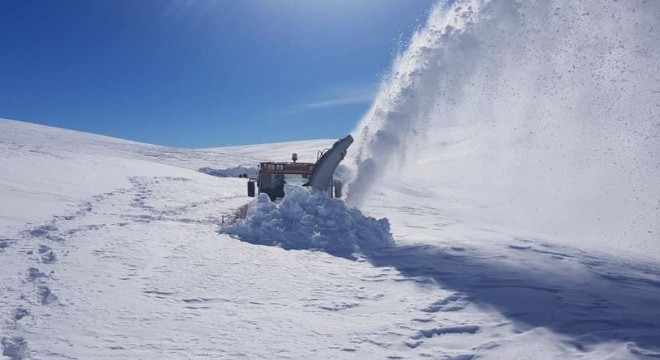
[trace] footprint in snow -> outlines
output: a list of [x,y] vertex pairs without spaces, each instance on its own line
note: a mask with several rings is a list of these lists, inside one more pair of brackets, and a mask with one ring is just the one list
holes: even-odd
[[467,298],[465,295],[458,293],[454,293],[446,298],[435,302],[422,310],[424,312],[430,313],[441,312],[448,312],[462,310],[467,304]]
[[2,355],[7,357],[12,360],[20,360],[25,358],[27,354],[28,350],[28,343],[21,337],[11,337],[13,338],[2,337],[0,340],[0,345],[2,345]]
[[433,336],[437,336],[449,334],[476,334],[480,330],[480,326],[470,325],[464,325],[460,326],[444,327],[439,327],[427,329],[420,330],[414,335],[409,338],[415,340],[420,340],[423,338],[432,338]]
[[26,231],[27,235],[33,237],[42,238],[54,241],[62,241],[65,239],[59,236],[55,235],[51,233],[58,231],[58,228],[52,224],[46,224],[48,225],[43,225]]
[[35,281],[37,279],[42,277],[46,277],[47,275],[36,268],[30,267],[32,268],[28,268],[27,273],[27,280],[31,282]]
[[41,304],[43,305],[47,305],[51,304],[56,301],[57,301],[58,297],[46,286],[39,286],[37,292],[38,298]]
[[18,321],[29,315],[30,313],[28,310],[22,307],[18,307],[18,308],[14,310],[13,315],[13,319],[16,321]]
[[54,253],[51,248],[45,245],[40,245],[38,251],[40,255],[41,259],[42,262],[46,264],[51,264],[57,261],[56,255]]
[[50,232],[54,231],[58,230],[57,229],[54,225],[50,224],[46,225],[43,225],[27,231],[27,232],[30,236],[37,237],[46,237]]

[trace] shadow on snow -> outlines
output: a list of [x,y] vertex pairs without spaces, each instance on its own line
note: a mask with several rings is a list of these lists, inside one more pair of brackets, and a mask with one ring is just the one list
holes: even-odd
[[[443,250],[432,246],[401,246],[368,255],[370,262],[377,267],[393,267],[407,277],[430,277],[440,286],[452,289],[461,293],[474,303],[495,308],[523,329],[527,326],[547,328],[559,334],[570,336],[573,344],[579,349],[585,349],[591,344],[613,341],[635,343],[640,347],[657,350],[660,345],[660,272],[656,269],[623,265],[621,261],[601,259],[584,253],[574,251],[569,254],[548,253],[553,255],[545,260],[546,267],[540,271],[515,265],[516,257],[522,259],[540,255],[535,253],[540,251],[527,248],[511,246],[509,251],[529,251],[529,254],[519,254],[513,258],[506,256],[480,256],[464,251]],[[578,271],[566,270],[566,261],[578,261],[571,266]],[[631,352],[641,351],[630,346]],[[648,355],[660,356],[656,353]]]

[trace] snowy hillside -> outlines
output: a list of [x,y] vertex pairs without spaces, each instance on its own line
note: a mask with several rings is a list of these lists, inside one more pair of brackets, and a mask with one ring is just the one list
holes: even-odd
[[[255,167],[260,160],[288,161],[293,150],[298,152],[302,161],[315,161],[318,150],[330,146],[333,141],[307,141],[281,144],[271,148],[261,145],[242,147],[230,147],[219,150],[210,149],[196,150],[178,149],[138,143],[96,135],[20,122],[0,119],[0,150],[3,155],[0,159],[0,169],[2,173],[3,202],[4,206],[0,207],[0,229],[7,230],[19,228],[27,221],[46,221],[48,217],[64,210],[93,195],[130,185],[129,177],[157,173],[164,175],[180,175],[182,171],[209,183],[215,180],[197,173],[198,168],[206,167],[224,169],[242,166]],[[244,184],[237,179],[228,184]],[[244,194],[244,186],[240,186],[240,194]]]
[[364,208],[368,215],[390,218],[397,247],[359,254],[353,259],[321,252],[255,245],[221,234],[222,224],[238,207],[248,202],[243,179],[215,178],[193,170],[202,164],[218,167],[250,163],[261,154],[286,158],[293,150],[304,156],[313,148],[328,147],[327,141],[266,145],[195,151],[170,149],[4,120],[0,124],[0,186],[2,226],[0,236],[0,335],[3,355],[10,359],[50,359],[313,358],[369,359],[425,357],[451,359],[534,357],[540,359],[573,358],[610,359],[656,357],[660,355],[660,270],[657,265],[556,245],[545,240],[457,222],[451,207],[431,206],[423,201],[427,193],[401,182],[397,192],[375,194],[375,206]]

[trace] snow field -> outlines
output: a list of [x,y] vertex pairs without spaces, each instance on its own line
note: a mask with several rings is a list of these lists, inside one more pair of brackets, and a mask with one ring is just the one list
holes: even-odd
[[[170,150],[159,160],[156,151],[147,154],[137,145],[109,141],[107,155],[84,150],[97,142],[96,136],[65,132],[0,120],[1,166],[12,171],[0,174],[0,195],[18,200],[0,205],[2,216],[14,214],[13,203],[24,207],[12,221],[4,222],[0,236],[0,350],[7,359],[78,359],[319,358],[362,359],[405,358],[473,359],[532,358],[632,359],[658,356],[660,271],[657,265],[622,256],[562,246],[537,234],[493,227],[454,211],[467,208],[460,194],[429,193],[413,178],[386,184],[363,210],[365,216],[388,217],[396,246],[372,248],[351,259],[318,251],[286,250],[276,246],[259,246],[222,234],[222,222],[247,202],[245,180],[213,177],[196,172],[204,155],[193,154],[189,165],[182,150],[177,161],[191,168],[170,164]],[[304,211],[318,215],[328,203],[302,191],[285,207],[267,204],[264,212],[254,215],[265,220],[292,213],[300,203],[322,206]],[[205,165],[215,168],[232,167],[241,149],[233,149],[229,158],[222,160],[223,149],[216,149]],[[297,150],[295,144],[278,146],[280,159]],[[367,229],[390,233],[369,219]],[[348,210],[332,202],[335,215]],[[342,215],[355,220],[358,214],[350,210]],[[346,237],[359,241],[364,240],[358,233]],[[258,156],[250,146],[244,152]],[[58,146],[58,135],[66,146]]]

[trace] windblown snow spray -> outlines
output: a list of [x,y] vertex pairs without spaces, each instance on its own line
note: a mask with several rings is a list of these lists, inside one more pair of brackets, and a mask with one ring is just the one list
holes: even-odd
[[356,144],[351,155],[357,174],[349,189],[349,202],[359,205],[364,202],[377,180],[403,173],[423,173],[439,192],[450,183],[461,197],[492,220],[587,243],[660,254],[660,185],[660,1],[652,1],[466,0],[437,4],[426,25],[413,37],[407,50],[397,58],[388,77],[384,80],[372,107],[356,130]]

